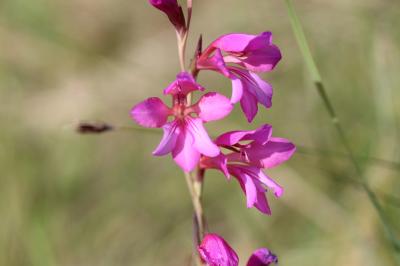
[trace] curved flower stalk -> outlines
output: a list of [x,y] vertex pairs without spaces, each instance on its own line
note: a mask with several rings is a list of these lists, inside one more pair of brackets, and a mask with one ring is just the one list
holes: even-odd
[[[212,266],[239,266],[239,257],[229,244],[220,236],[216,234],[207,234],[204,238],[201,243],[198,247],[198,251],[202,259],[207,265]],[[253,252],[248,261],[246,265],[249,266],[266,266],[278,263],[277,256],[270,251],[266,248],[260,248]]]
[[272,105],[272,97],[273,93],[271,85],[261,79],[256,73],[260,73],[272,71],[282,57],[279,48],[272,43],[272,32],[264,32],[258,35],[254,35],[234,33],[221,36],[211,43],[197,59],[197,68],[205,70],[213,70],[231,79],[232,83],[232,93],[231,100],[234,104],[240,101],[241,107],[249,122],[253,120],[258,111],[258,102],[269,109]]
[[[213,141],[204,127],[204,123],[225,118],[232,111],[234,104],[239,103],[249,123],[254,119],[258,111],[258,103],[269,109],[272,104],[272,86],[260,78],[257,74],[272,71],[282,57],[279,48],[272,43],[272,33],[264,32],[258,35],[235,33],[224,35],[218,38],[202,51],[201,37],[192,62],[190,74],[185,67],[185,53],[192,11],[192,0],[187,0],[187,14],[186,19],[182,8],[177,0],[149,0],[150,4],[165,13],[177,32],[179,61],[181,69],[175,80],[163,90],[163,94],[172,98],[172,105],[168,106],[159,97],[151,97],[135,105],[131,110],[131,116],[136,123],[146,128],[162,128],[164,134],[159,144],[153,152],[155,156],[171,155],[178,166],[184,171],[194,209],[194,242],[199,254],[197,264],[202,266],[204,262],[212,266],[237,266],[239,262],[238,256],[225,240],[215,234],[206,234],[201,197],[205,171],[209,169],[218,169],[229,179],[233,176],[239,183],[247,198],[247,207],[255,207],[265,214],[272,214],[265,193],[267,189],[271,189],[277,198],[283,195],[283,188],[262,171],[277,166],[289,159],[295,151],[295,146],[286,139],[272,137],[272,127],[266,124],[255,130],[247,131],[233,131],[223,134]],[[213,70],[232,80],[232,94],[230,99],[216,92],[209,92],[201,95],[196,103],[192,103],[192,94],[205,92],[205,88],[196,82],[196,78],[201,70]],[[259,249],[253,253],[248,262],[247,266],[262,266],[277,262],[276,256],[265,249]]]
[[247,208],[255,207],[263,213],[270,215],[271,211],[265,194],[266,188],[273,190],[275,197],[281,197],[284,191],[282,187],[264,173],[262,169],[268,169],[279,165],[288,160],[294,153],[296,149],[294,145],[288,140],[281,138],[272,137],[272,127],[266,124],[255,130],[247,131],[232,131],[221,135],[214,141],[217,145],[229,151],[226,155],[222,153],[217,157],[212,157],[203,156],[201,160],[200,167],[204,169],[215,169],[220,170],[229,180],[231,175],[235,177],[239,183],[247,198]]

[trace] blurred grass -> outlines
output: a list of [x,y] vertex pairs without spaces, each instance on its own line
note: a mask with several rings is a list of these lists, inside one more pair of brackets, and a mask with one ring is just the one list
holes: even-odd
[[300,49],[315,87],[330,117],[332,125],[334,126],[340,141],[346,151],[346,154],[349,160],[352,164],[356,173],[360,187],[365,191],[372,206],[375,209],[384,229],[386,237],[393,248],[393,254],[397,264],[400,264],[400,243],[397,237],[394,229],[389,221],[385,211],[382,206],[377,194],[371,187],[363,172],[361,165],[358,158],[354,153],[353,149],[347,137],[346,133],[340,120],[336,113],[336,109],[333,105],[328,94],[324,83],[321,77],[315,61],[310,50],[309,45],[307,41],[300,21],[295,10],[295,8],[291,0],[286,0],[285,2],[287,7],[288,13],[297,42]]
[[[153,158],[150,153],[159,141],[159,136],[139,134],[127,131],[94,137],[76,135],[72,126],[79,120],[102,120],[121,125],[131,125],[128,113],[132,105],[148,96],[161,96],[161,90],[172,80],[179,69],[173,32],[166,19],[144,1],[108,0],[35,1],[31,0],[2,0],[0,4],[0,170],[0,266],[29,265],[183,265],[191,253],[191,205],[182,174],[169,158]],[[278,200],[268,195],[274,212],[271,217],[263,216],[253,209],[246,209],[243,195],[235,181],[228,182],[217,172],[208,172],[205,189],[205,207],[210,229],[223,235],[238,252],[243,263],[253,249],[267,245],[279,255],[281,265],[394,265],[379,222],[362,191],[345,179],[354,175],[351,165],[341,158],[324,155],[306,156],[299,153],[286,165],[268,172],[287,190],[284,197]],[[360,157],[372,156],[399,163],[399,123],[400,45],[400,4],[396,1],[311,1],[297,0],[296,4],[311,45],[352,146]],[[275,71],[264,76],[275,86],[274,104],[272,110],[262,110],[251,128],[265,122],[273,124],[275,135],[288,138],[300,145],[339,153],[343,151],[304,69],[300,53],[296,46],[283,3],[279,1],[254,0],[251,5],[244,1],[195,1],[191,47],[195,44],[198,34],[202,33],[206,44],[222,33],[237,31],[256,33],[266,30],[274,31],[274,41],[282,48],[283,60]],[[399,172],[366,161],[362,164],[364,173],[375,190],[398,196],[400,191]],[[250,128],[237,107],[233,116],[222,122],[208,124],[208,128],[213,136],[227,130]],[[229,83],[217,75],[201,73],[200,80],[209,90],[220,90],[229,95]],[[385,201],[384,208],[399,233],[399,208]]]

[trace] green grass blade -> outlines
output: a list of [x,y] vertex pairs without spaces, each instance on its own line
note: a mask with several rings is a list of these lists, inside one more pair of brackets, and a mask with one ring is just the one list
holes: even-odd
[[311,52],[299,19],[295,11],[294,6],[291,0],[285,0],[286,5],[292,28],[298,44],[313,82],[330,116],[332,122],[338,134],[340,140],[347,152],[350,160],[354,167],[357,173],[362,186],[373,206],[376,210],[384,228],[387,237],[395,252],[395,258],[397,262],[397,265],[400,265],[400,258],[399,254],[400,250],[400,243],[395,234],[394,230],[388,221],[387,217],[376,195],[370,187],[365,177],[354,153],[348,141],[340,121],[337,116],[334,108],[327,93],[319,71]]

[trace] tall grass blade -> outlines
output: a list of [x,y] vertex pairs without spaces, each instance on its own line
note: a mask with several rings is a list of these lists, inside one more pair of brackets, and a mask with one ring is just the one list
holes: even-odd
[[386,235],[395,252],[395,257],[398,265],[400,265],[400,243],[396,236],[393,228],[390,224],[380,202],[368,183],[367,180],[363,174],[362,169],[356,158],[347,138],[340,121],[337,116],[334,108],[327,93],[319,71],[312,55],[300,21],[295,11],[294,6],[291,0],[285,0],[286,6],[293,31],[297,42],[305,61],[307,68],[310,73],[314,85],[330,116],[332,124],[333,124],[338,134],[340,140],[346,150],[349,158],[355,169],[362,186],[373,206],[376,210],[381,221]]

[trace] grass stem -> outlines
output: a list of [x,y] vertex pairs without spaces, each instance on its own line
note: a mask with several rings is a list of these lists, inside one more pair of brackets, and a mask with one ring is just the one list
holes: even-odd
[[332,124],[333,124],[338,134],[339,138],[347,153],[350,160],[353,165],[362,186],[379,217],[384,228],[385,233],[395,252],[395,257],[398,265],[400,265],[400,258],[398,253],[400,252],[400,243],[396,236],[393,228],[389,222],[385,212],[376,195],[371,188],[353,151],[338,117],[336,114],[334,107],[327,93],[319,71],[312,55],[306,38],[299,19],[295,11],[294,6],[291,0],[285,0],[292,28],[297,42],[305,61],[306,65],[316,89],[320,97],[330,116]]

